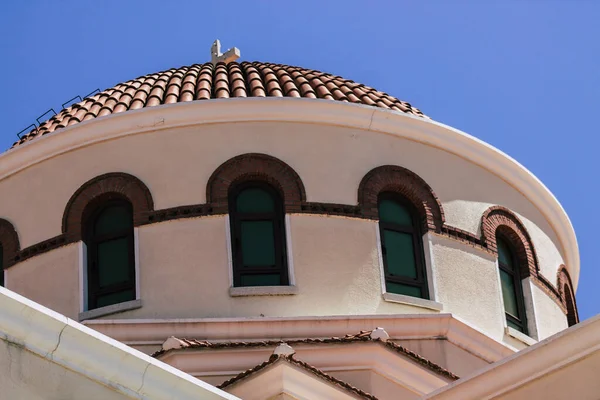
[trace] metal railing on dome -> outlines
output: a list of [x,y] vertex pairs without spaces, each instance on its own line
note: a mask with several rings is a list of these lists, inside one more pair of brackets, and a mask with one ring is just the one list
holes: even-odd
[[[30,132],[34,131],[39,134],[39,127],[44,123],[40,121],[43,117],[52,112],[54,116],[58,114],[56,112],[52,107],[35,119],[37,123],[33,123],[29,125],[17,133],[17,137],[22,140],[22,134],[25,132],[32,133]],[[72,105],[77,98],[81,102],[90,97],[94,94],[100,92],[99,87],[84,96],[77,95],[73,97],[61,105],[61,112],[68,106]]]

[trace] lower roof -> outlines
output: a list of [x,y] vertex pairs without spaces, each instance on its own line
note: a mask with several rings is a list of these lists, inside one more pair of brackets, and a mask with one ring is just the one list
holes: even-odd
[[191,339],[180,339],[173,337],[167,339],[160,350],[152,354],[152,357],[160,358],[168,352],[178,350],[208,349],[254,348],[259,347],[276,347],[283,343],[292,346],[303,344],[349,344],[359,342],[371,342],[378,343],[395,352],[402,356],[406,357],[435,373],[445,378],[456,381],[459,377],[437,364],[416,353],[401,346],[386,338],[387,333],[383,333],[384,337],[379,336],[379,332],[386,332],[379,328],[371,331],[362,331],[356,334],[350,334],[343,337],[319,338],[311,338],[291,340],[274,340],[251,342],[240,341],[220,342],[214,342]]

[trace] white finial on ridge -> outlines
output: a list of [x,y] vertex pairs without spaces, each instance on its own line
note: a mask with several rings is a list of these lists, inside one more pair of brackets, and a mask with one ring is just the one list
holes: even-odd
[[169,350],[180,349],[183,347],[184,343],[180,340],[174,337],[174,336],[170,336],[162,345],[162,350],[167,351]]
[[371,332],[370,337],[371,339],[376,340],[378,339],[382,341],[382,342],[386,342],[389,338],[389,334],[383,329],[385,328],[377,327]]
[[228,50],[224,53],[221,53],[221,45],[218,39],[213,42],[211,49],[211,63],[216,64],[219,62],[223,62],[226,64],[237,60],[240,56],[240,51],[238,48],[234,47]]
[[293,348],[287,344],[285,343],[280,343],[274,350],[273,354],[279,356],[284,356],[288,357],[294,354],[295,354],[295,352]]

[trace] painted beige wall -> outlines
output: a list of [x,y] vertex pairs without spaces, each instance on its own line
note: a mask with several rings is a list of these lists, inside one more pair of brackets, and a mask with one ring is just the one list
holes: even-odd
[[434,311],[402,304],[385,302],[382,297],[380,271],[378,263],[376,241],[376,223],[357,219],[303,215],[291,215],[290,230],[293,243],[293,261],[298,294],[289,296],[265,296],[233,297],[229,295],[230,280],[226,241],[226,217],[219,216],[181,220],[139,227],[141,296],[144,306],[140,309],[113,315],[106,318],[174,318],[288,316],[366,314],[429,313]]
[[108,387],[93,381],[47,359],[38,356],[26,350],[22,347],[0,339],[0,385],[1,391],[0,398],[5,399],[25,399],[29,400],[62,399],[113,400],[131,399],[129,397],[114,391]]
[[77,320],[80,306],[79,275],[79,244],[71,244],[29,259],[6,270],[6,287],[13,291],[54,310],[70,318]]

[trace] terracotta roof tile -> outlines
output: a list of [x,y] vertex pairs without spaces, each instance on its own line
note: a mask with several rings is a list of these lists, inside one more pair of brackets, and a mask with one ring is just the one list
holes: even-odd
[[378,398],[346,382],[332,376],[305,362],[295,359],[293,355],[277,355],[273,354],[268,360],[229,379],[216,387],[223,389],[248,377],[278,362],[286,362],[298,366],[322,379],[342,388],[352,392],[362,398],[372,400],[378,400]]
[[417,363],[440,375],[453,380],[459,379],[459,377],[437,364],[389,340],[385,341],[377,339],[373,339],[371,335],[373,331],[360,331],[359,333],[342,337],[320,338],[312,338],[288,340],[274,340],[250,342],[212,342],[194,339],[169,338],[168,341],[175,342],[175,347],[171,347],[165,350],[163,344],[163,349],[152,354],[152,357],[159,357],[171,350],[202,349],[220,349],[250,347],[275,347],[282,343],[292,346],[300,344],[345,344],[359,342],[373,342],[380,343],[389,349],[405,356]]
[[146,75],[115,86],[73,105],[62,111],[22,137],[13,147],[62,128],[98,117],[153,106],[198,100],[250,97],[294,97],[315,98],[356,103],[394,110],[421,117],[425,117],[423,113],[409,104],[387,94],[358,83],[333,75],[313,70],[278,64],[256,62],[228,63],[220,63],[215,66],[211,63],[197,64]]

